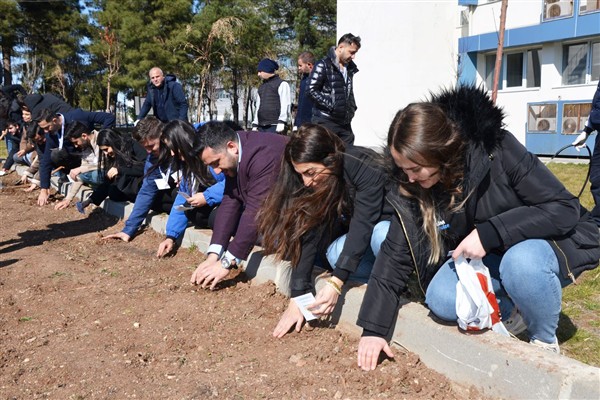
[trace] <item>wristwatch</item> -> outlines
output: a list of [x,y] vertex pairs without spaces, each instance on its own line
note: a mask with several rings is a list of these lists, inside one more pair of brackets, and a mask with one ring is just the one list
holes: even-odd
[[221,267],[227,270],[233,269],[237,269],[236,259],[231,259],[224,257],[222,258],[221,259]]

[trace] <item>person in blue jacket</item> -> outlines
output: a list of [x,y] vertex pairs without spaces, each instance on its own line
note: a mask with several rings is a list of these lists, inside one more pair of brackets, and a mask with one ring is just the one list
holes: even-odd
[[180,120],[187,121],[188,103],[181,84],[176,81],[176,76],[172,74],[165,75],[161,69],[157,67],[153,67],[149,72],[150,81],[147,85],[147,95],[137,118],[139,120],[145,117],[152,108],[155,117],[166,123],[173,120]]
[[[591,213],[597,225],[600,226],[600,134],[597,134],[595,140],[594,149],[592,157],[590,161],[590,176],[591,188],[590,188],[595,205],[592,210]],[[592,132],[596,131],[600,132],[600,82],[599,82],[593,98],[589,116],[583,131],[575,140],[572,144],[578,150],[585,146],[586,141]]]
[[174,120],[165,125],[161,138],[161,154],[158,161],[172,156],[172,165],[173,169],[181,172],[181,181],[179,185],[179,190],[167,222],[166,231],[166,238],[160,243],[157,253],[158,258],[164,256],[172,251],[176,242],[184,233],[189,221],[199,228],[211,228],[215,219],[217,206],[221,203],[225,184],[225,177],[222,173],[216,174],[214,170],[202,163],[199,155],[200,151],[200,137],[192,125],[184,121]]

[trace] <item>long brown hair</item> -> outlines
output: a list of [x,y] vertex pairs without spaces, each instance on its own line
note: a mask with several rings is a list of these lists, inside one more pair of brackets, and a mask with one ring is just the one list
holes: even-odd
[[[344,144],[339,137],[324,127],[313,124],[304,124],[292,136],[285,149],[280,173],[276,183],[258,214],[258,230],[262,237],[263,247],[266,254],[275,254],[278,259],[289,259],[294,267],[300,259],[302,239],[310,231],[319,229],[321,234],[339,216],[348,211],[345,180],[343,174]],[[305,187],[301,176],[294,170],[292,163],[319,163],[330,171],[313,187]]]
[[392,167],[392,177],[398,184],[400,194],[407,197],[414,198],[418,201],[423,219],[422,224],[425,234],[429,240],[431,245],[430,263],[438,262],[445,254],[441,237],[438,230],[437,223],[441,206],[447,210],[457,210],[464,205],[464,198],[463,187],[466,144],[464,139],[455,125],[448,117],[441,107],[432,103],[413,103],[397,113],[390,127],[388,134],[388,146],[415,164],[426,167],[439,167],[439,183],[445,193],[444,200],[440,199],[432,188],[424,189],[417,183],[410,183],[407,176],[402,169],[397,167],[389,154],[389,163]]

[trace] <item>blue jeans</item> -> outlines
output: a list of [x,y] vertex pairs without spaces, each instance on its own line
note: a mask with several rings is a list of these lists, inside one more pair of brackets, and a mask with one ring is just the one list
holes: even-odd
[[[527,325],[530,338],[549,343],[555,343],[562,298],[562,288],[569,284],[570,280],[562,278],[557,258],[551,247],[544,239],[529,239],[514,245],[502,256],[490,254],[483,258],[484,264],[488,267],[492,280],[493,287],[498,300],[502,319],[509,317],[514,306],[517,307]],[[426,302],[431,312],[441,319],[449,321],[457,321],[455,305],[457,276],[453,260],[449,259],[440,269],[433,278],[426,291]]]
[[14,154],[13,159],[14,162],[18,164],[23,165],[31,166],[32,158],[34,154],[34,152],[30,152],[20,157],[16,155],[18,154]]
[[[372,234],[370,246],[367,249],[362,257],[356,270],[356,271],[349,275],[349,280],[367,283],[371,273],[376,257],[379,252],[382,243],[387,235],[391,221],[382,221],[375,225]],[[343,249],[347,234],[345,234],[333,241],[329,246],[326,254],[329,264],[334,268],[337,261]]]
[[78,174],[78,179],[84,183],[85,184],[91,187],[94,189],[102,183],[103,181],[102,177],[100,175],[97,170],[93,170],[93,171],[86,172]]
[[19,139],[13,136],[14,135],[6,134],[5,138],[7,149],[7,157],[2,167],[5,170],[10,170],[14,162],[14,156],[19,150]]

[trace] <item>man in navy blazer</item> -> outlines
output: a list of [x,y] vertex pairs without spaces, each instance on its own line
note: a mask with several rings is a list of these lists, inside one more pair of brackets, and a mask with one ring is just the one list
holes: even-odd
[[191,278],[191,282],[212,289],[227,276],[231,268],[236,268],[247,258],[257,241],[256,214],[264,199],[269,193],[277,178],[288,137],[271,133],[259,132],[236,132],[223,122],[209,122],[200,128],[199,133],[203,139],[202,161],[213,168],[216,173],[223,172],[226,176],[223,200],[218,210],[211,240],[207,253],[207,259],[198,266]]
[[[50,179],[53,166],[52,155],[53,149],[56,156],[56,149],[65,149],[67,156],[75,153],[75,149],[72,143],[68,140],[64,141],[64,131],[67,124],[73,121],[78,121],[86,125],[90,131],[95,129],[95,125],[99,125],[103,128],[110,128],[114,126],[116,117],[112,114],[101,112],[87,112],[81,109],[75,109],[68,111],[63,114],[53,112],[49,109],[44,109],[36,116],[38,125],[46,134],[46,145],[43,156],[40,160],[40,167],[39,171],[41,192],[38,197],[38,205],[42,206],[48,203],[50,183]],[[77,157],[67,157],[65,173],[71,168],[78,167],[74,163],[82,160]]]

